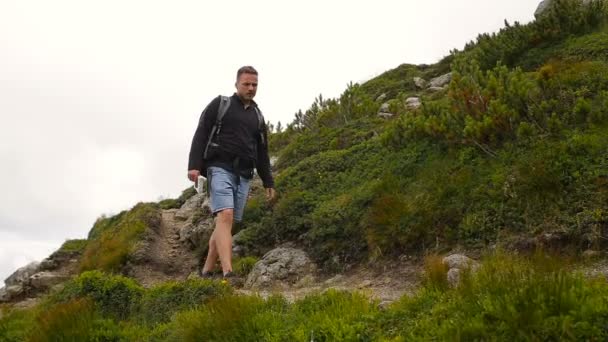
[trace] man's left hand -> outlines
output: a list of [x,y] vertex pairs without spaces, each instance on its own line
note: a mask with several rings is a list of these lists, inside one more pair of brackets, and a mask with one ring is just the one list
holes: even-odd
[[266,188],[266,197],[268,201],[272,201],[274,200],[276,196],[276,192],[274,188]]

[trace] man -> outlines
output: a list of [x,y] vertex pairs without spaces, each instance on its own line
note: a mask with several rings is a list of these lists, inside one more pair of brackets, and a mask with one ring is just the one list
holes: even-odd
[[253,176],[253,169],[256,168],[266,190],[267,199],[272,200],[275,196],[274,184],[268,155],[266,126],[264,122],[260,123],[257,105],[253,100],[256,94],[258,82],[258,73],[252,66],[244,66],[237,71],[236,92],[229,100],[229,106],[221,121],[221,126],[210,136],[217,119],[221,98],[217,97],[209,103],[200,116],[199,123],[193,138],[189,156],[188,177],[191,181],[196,182],[200,174],[206,175],[208,179],[211,211],[216,218],[214,230],[210,238],[207,258],[200,274],[205,278],[210,277],[219,256],[225,280],[234,276],[232,269],[232,224],[241,221],[249,191],[250,180]]

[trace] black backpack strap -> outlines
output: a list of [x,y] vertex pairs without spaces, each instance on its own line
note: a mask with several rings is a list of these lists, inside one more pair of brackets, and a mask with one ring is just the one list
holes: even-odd
[[260,141],[263,143],[261,144],[266,144],[264,136],[265,120],[261,111],[257,106],[255,106],[255,110],[258,117],[258,128],[260,136]]
[[204,151],[203,158],[207,159],[208,155],[208,151],[214,137],[220,133],[222,125],[222,120],[228,109],[231,103],[231,98],[229,97],[220,95],[220,101],[217,115],[216,122],[212,128]]

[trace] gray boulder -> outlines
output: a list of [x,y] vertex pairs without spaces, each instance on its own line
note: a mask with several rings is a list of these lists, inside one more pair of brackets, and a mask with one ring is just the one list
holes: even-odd
[[64,282],[70,278],[68,276],[62,275],[56,273],[43,271],[35,274],[30,277],[30,284],[34,289],[41,290],[52,288],[54,286]]
[[443,86],[445,87],[429,87],[428,90],[434,92],[444,91],[443,90],[447,87]]
[[390,104],[387,102],[386,102],[382,104],[379,110],[377,115],[381,117],[386,119],[390,118],[395,115],[394,114],[390,112]]
[[414,77],[413,80],[417,88],[422,89],[426,87],[427,85],[427,81],[420,77]]
[[213,231],[214,227],[214,220],[212,216],[207,218],[203,219],[195,225],[190,223],[185,225],[180,229],[179,234],[179,242],[190,244],[189,245],[194,248],[199,247],[202,243],[207,243]]
[[255,264],[246,281],[245,288],[250,289],[260,289],[278,286],[287,287],[296,283],[300,280],[308,276],[312,276],[316,270],[316,265],[312,262],[304,251],[298,249],[292,248],[279,247],[265,254],[263,258]]
[[14,285],[21,285],[28,282],[30,277],[37,272],[40,265],[40,263],[34,261],[25,266],[18,269],[12,275],[5,279],[5,283],[7,287]]
[[406,105],[408,109],[416,109],[420,107],[421,105],[421,103],[420,98],[416,97],[410,97],[406,99]]
[[383,94],[379,95],[376,99],[377,102],[381,102],[385,100],[387,96],[384,92]]
[[474,273],[479,267],[479,263],[476,261],[464,255],[460,254],[453,254],[446,257],[442,260],[443,264],[447,266],[448,268],[447,278],[448,282],[451,287],[457,287],[460,282],[462,272],[469,269]]
[[0,288],[0,303],[3,302],[8,302],[13,300],[24,294],[24,286],[20,284],[18,285],[13,285]]
[[429,85],[429,87],[442,87],[450,83],[452,76],[451,72],[434,78],[430,80]]
[[175,219],[186,220],[191,217],[194,213],[208,203],[208,200],[204,193],[200,193],[202,194],[197,194],[189,198],[175,214]]

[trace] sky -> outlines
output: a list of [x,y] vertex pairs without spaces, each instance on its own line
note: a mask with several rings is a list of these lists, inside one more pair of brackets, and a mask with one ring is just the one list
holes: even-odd
[[494,32],[505,26],[503,21],[526,23],[531,21],[539,1],[527,0],[325,1],[178,1],[0,0],[0,282],[18,268],[30,262],[43,260],[67,239],[84,238],[98,216],[115,214],[140,202],[176,197],[191,184],[186,177],[187,160],[192,137],[202,110],[218,94],[233,94],[237,68],[246,65],[253,65],[259,72],[259,85],[256,100],[268,121],[285,125],[293,120],[295,111],[308,109],[320,93],[325,98],[338,98],[349,82],[361,83],[403,63],[432,64],[485,32]]

